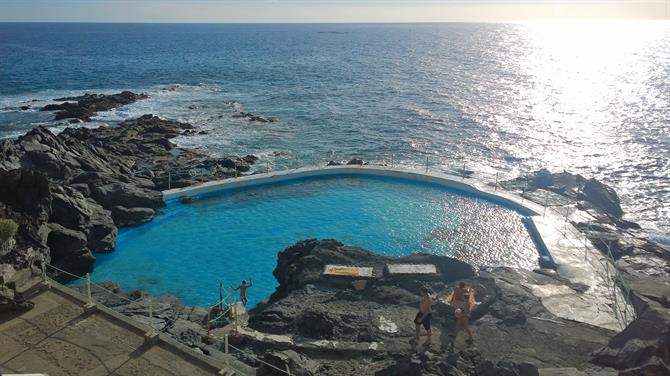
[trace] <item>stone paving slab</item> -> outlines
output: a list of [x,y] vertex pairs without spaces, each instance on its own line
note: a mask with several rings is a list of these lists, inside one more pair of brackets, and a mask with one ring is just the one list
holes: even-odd
[[437,267],[433,264],[387,264],[386,267],[389,274],[394,275],[406,275],[419,274],[423,275],[428,274],[437,274]]
[[114,375],[125,376],[142,376],[146,375],[159,376],[179,376],[183,375],[196,376],[212,375],[212,373],[204,370],[175,356],[172,352],[160,346],[154,346],[143,353],[141,357],[131,359],[125,364],[115,371]]
[[0,374],[13,373],[44,373],[51,376],[68,375],[96,376],[111,375],[214,375],[220,368],[209,360],[199,360],[195,354],[189,355],[168,341],[160,340],[155,344],[145,341],[143,329],[104,311],[85,312],[83,302],[62,293],[68,289],[61,287],[59,291],[52,289],[40,292],[32,299],[36,307],[29,311],[0,315]]

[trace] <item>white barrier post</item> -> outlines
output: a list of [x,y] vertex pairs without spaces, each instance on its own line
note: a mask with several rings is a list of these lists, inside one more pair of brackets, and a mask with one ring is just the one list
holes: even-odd
[[88,304],[93,304],[92,297],[91,286],[90,273],[86,273],[86,282],[87,298]]
[[207,334],[210,335],[211,331],[211,309],[209,306],[207,309]]
[[153,328],[153,314],[152,303],[152,299],[150,296],[148,300],[148,305],[149,321],[149,325],[152,330]]
[[168,189],[171,189],[171,171],[168,170]]
[[229,368],[230,368],[229,353],[229,339],[228,334],[225,334],[224,337],[224,347],[225,359],[226,367]]
[[496,171],[495,178],[494,192],[497,192],[498,185],[499,173],[497,172]]

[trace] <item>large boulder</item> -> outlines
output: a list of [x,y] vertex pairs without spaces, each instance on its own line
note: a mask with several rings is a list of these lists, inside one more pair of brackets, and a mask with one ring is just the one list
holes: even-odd
[[58,224],[49,224],[50,230],[47,240],[47,244],[51,251],[51,257],[54,262],[68,256],[72,253],[82,251],[80,250],[85,249],[88,242],[87,236],[82,232],[66,228]]
[[161,192],[140,188],[134,185],[119,182],[92,188],[92,197],[104,207],[110,209],[115,206],[152,208],[156,208],[164,206]]
[[150,221],[155,215],[155,211],[150,208],[127,208],[123,206],[113,206],[111,209],[113,218],[116,225],[120,227],[138,225]]
[[52,214],[50,220],[71,229],[75,229],[81,231],[87,235],[88,242],[87,247],[93,251],[100,252],[110,251],[114,248],[118,231],[112,219],[110,211],[105,209],[92,199],[85,197],[77,191],[63,189],[59,192],[52,195]]
[[123,106],[148,97],[146,94],[138,94],[128,91],[124,91],[113,95],[97,94],[86,94],[81,96],[58,98],[54,101],[68,101],[60,104],[49,104],[40,109],[43,111],[56,111],[54,120],[73,118],[79,119],[85,121],[91,121],[91,117],[95,116],[100,111],[107,111],[117,107]]
[[620,204],[620,200],[615,190],[609,186],[600,182],[595,179],[586,179],[582,187],[582,192],[587,200],[593,205],[614,218],[619,219],[623,216],[623,211]]
[[638,315],[625,329],[610,340],[607,346],[597,351],[592,354],[594,363],[624,371],[622,374],[659,375],[670,375],[670,310],[658,302],[641,297],[633,297],[637,301]]

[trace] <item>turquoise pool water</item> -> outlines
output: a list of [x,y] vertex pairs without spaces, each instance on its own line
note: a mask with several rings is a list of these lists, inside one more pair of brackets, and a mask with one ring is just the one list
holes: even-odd
[[348,245],[355,245],[385,255],[402,256],[418,251],[453,256],[477,265],[505,265],[533,269],[537,264],[537,251],[522,221],[523,215],[513,210],[488,201],[433,185],[389,178],[344,176],[306,179],[244,189],[222,191],[216,194],[196,198],[192,205],[172,201],[154,221],[138,227],[122,230],[114,253],[98,255],[92,280],[115,280],[125,289],[144,289],[155,295],[171,294],[181,298],[187,304],[203,305],[217,300],[219,280],[227,286],[239,284],[242,279],[252,279],[254,285],[249,291],[249,301],[251,306],[272,294],[277,284],[272,274],[279,251],[299,240],[310,238],[334,238]]

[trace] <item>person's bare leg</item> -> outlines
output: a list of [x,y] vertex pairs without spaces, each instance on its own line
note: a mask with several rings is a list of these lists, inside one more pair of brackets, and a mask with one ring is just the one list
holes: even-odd
[[453,341],[455,342],[457,337],[460,330],[461,324],[461,319],[459,318],[457,318],[454,327],[454,331],[452,337],[453,337]]
[[427,330],[427,338],[424,344],[425,345],[429,345],[431,344],[431,340],[432,330],[428,329],[430,330]]
[[420,338],[420,324],[414,324],[416,325],[415,340],[418,342]]

